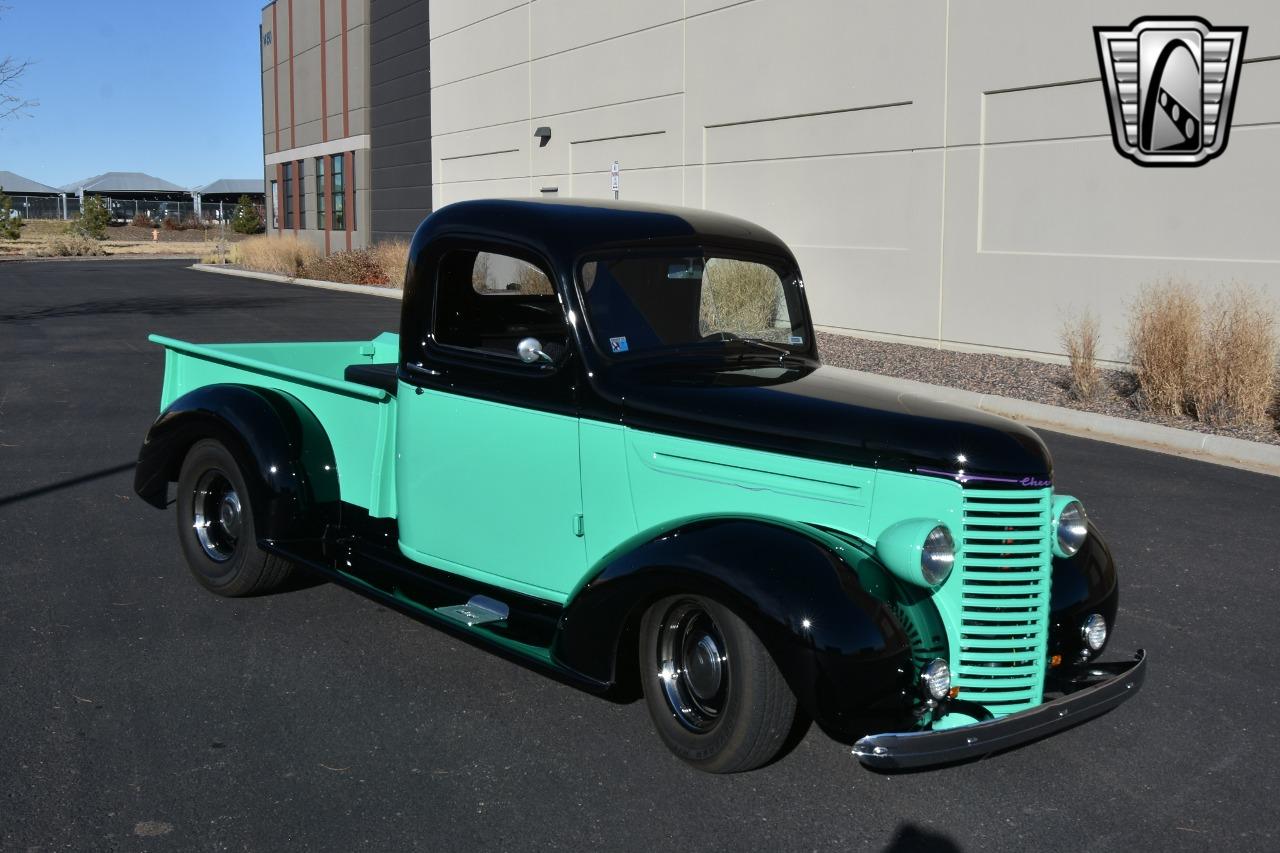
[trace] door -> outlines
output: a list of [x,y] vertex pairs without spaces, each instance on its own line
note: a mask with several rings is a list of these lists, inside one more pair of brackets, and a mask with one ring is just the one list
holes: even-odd
[[[541,268],[500,253],[457,249],[440,259],[431,348],[421,370],[407,370],[398,390],[396,475],[400,546],[404,555],[439,569],[562,603],[585,570],[577,416],[569,373],[572,367],[561,306]],[[526,364],[517,354],[516,345],[528,337],[539,341],[542,358]]]

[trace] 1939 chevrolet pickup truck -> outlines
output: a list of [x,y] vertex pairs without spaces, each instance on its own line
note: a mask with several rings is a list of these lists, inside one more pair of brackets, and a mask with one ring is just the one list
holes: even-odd
[[1076,499],[1053,492],[1050,456],[1034,432],[1008,420],[866,386],[840,370],[821,366],[798,264],[780,239],[752,223],[703,211],[610,203],[485,200],[453,204],[429,215],[411,242],[400,331],[363,342],[198,345],[152,336],[167,349],[161,413],[140,450],[134,489],[162,509],[174,481],[180,546],[197,580],[215,593],[236,596],[267,592],[301,564],[391,607],[599,692],[639,687],[662,741],[679,757],[704,770],[730,773],[763,765],[780,752],[799,720],[814,719],[871,767],[893,769],[949,763],[1008,748],[1100,714],[1135,694],[1144,679],[1144,653],[1115,664],[1098,662],[1116,617],[1119,584],[1110,551]]

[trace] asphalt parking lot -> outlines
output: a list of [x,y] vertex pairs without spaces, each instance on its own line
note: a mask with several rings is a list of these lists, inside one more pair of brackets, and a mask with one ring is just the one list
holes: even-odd
[[702,850],[1274,850],[1280,846],[1276,657],[1280,650],[1280,479],[1051,433],[1059,489],[1079,496],[1108,537],[1122,572],[1121,610],[1111,649],[1146,648],[1152,657],[1145,691],[1109,715],[1051,738],[979,762],[909,775],[879,775],[862,769],[846,748],[814,728],[792,753],[763,770],[731,777],[704,776],[669,756],[654,734],[642,703],[616,704],[582,693],[432,630],[327,583],[247,601],[214,598],[189,578],[174,533],[174,514],[149,508],[132,494],[132,465],[143,433],[156,415],[164,354],[145,340],[149,331],[195,341],[364,339],[397,326],[399,301],[196,273],[177,261],[0,263],[0,822],[0,850],[144,850],[671,849]]

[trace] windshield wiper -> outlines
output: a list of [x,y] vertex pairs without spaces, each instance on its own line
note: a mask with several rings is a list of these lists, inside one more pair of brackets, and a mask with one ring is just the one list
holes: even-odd
[[786,357],[794,354],[792,351],[775,345],[758,338],[738,337],[733,339],[734,341],[744,343],[779,354],[779,364],[781,365]]

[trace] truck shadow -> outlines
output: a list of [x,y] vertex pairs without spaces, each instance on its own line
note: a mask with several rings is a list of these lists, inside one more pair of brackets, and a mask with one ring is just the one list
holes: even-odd
[[925,829],[912,823],[907,822],[899,825],[893,837],[884,849],[884,853],[962,853],[962,848],[946,835]]

